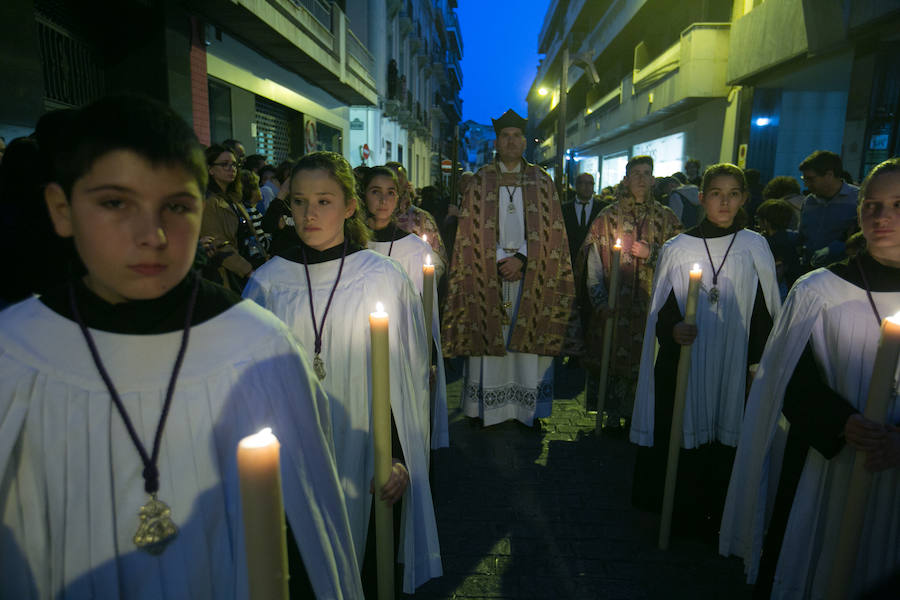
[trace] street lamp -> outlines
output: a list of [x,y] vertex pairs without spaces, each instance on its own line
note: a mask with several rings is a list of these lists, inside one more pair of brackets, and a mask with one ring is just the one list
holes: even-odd
[[[570,61],[568,42],[563,48],[558,109],[559,113],[558,117],[556,183],[558,195],[560,202],[564,201],[564,195],[566,188],[565,141],[567,121],[567,104],[568,70],[574,64],[580,64],[590,76],[593,85],[599,85],[599,76],[593,64],[592,57],[590,51],[575,55]],[[545,95],[546,89],[542,88],[537,92],[541,95]],[[540,91],[544,89],[544,94]]]

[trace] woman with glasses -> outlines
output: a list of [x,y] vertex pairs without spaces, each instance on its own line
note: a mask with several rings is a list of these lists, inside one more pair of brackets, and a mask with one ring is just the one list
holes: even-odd
[[[250,218],[241,202],[241,181],[236,177],[238,165],[234,154],[221,145],[212,145],[206,151],[206,159],[209,172],[209,178],[200,235],[214,237],[217,248],[221,250],[230,248],[234,251],[225,258],[220,269],[221,283],[231,289],[240,292],[253,270],[253,264],[238,252],[241,246],[239,238],[246,238],[246,234],[252,235],[250,228]],[[242,228],[246,231],[241,235]]]

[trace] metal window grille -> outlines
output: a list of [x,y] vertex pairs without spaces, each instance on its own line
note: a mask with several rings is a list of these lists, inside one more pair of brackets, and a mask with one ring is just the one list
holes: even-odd
[[267,157],[270,163],[277,164],[289,158],[290,148],[289,109],[277,103],[260,96],[256,96],[255,106],[257,129],[256,145],[258,153]]
[[45,102],[49,107],[75,107],[85,105],[102,96],[105,88],[104,72],[93,50],[89,45],[41,13],[35,13],[43,71]]

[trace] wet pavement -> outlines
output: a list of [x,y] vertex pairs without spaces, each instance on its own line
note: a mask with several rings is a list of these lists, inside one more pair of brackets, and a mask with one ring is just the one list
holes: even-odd
[[736,600],[750,597],[750,586],[745,585],[740,559],[719,557],[712,542],[673,538],[668,552],[657,549],[659,516],[631,508],[630,498],[635,449],[624,436],[594,435],[595,416],[584,414],[583,370],[559,369],[552,416],[542,421],[541,428],[529,428],[513,421],[487,428],[463,416],[459,409],[460,380],[449,385],[451,447],[434,453],[432,483],[445,575],[420,587],[412,598],[419,600],[458,598],[552,599],[581,598],[623,599],[688,598],[726,598]]

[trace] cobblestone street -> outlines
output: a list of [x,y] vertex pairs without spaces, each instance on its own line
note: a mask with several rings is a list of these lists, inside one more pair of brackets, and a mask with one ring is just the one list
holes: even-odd
[[629,504],[635,448],[624,437],[594,436],[594,417],[583,414],[583,370],[560,368],[552,416],[544,421],[542,431],[511,422],[488,428],[474,427],[459,411],[460,380],[449,385],[451,448],[436,452],[433,463],[433,487],[445,576],[418,589],[415,600],[456,598],[559,599],[572,598],[628,599],[649,598],[750,598],[750,587],[744,584],[741,561],[719,557],[711,543],[674,538],[667,553],[656,549],[659,517],[633,509]]

